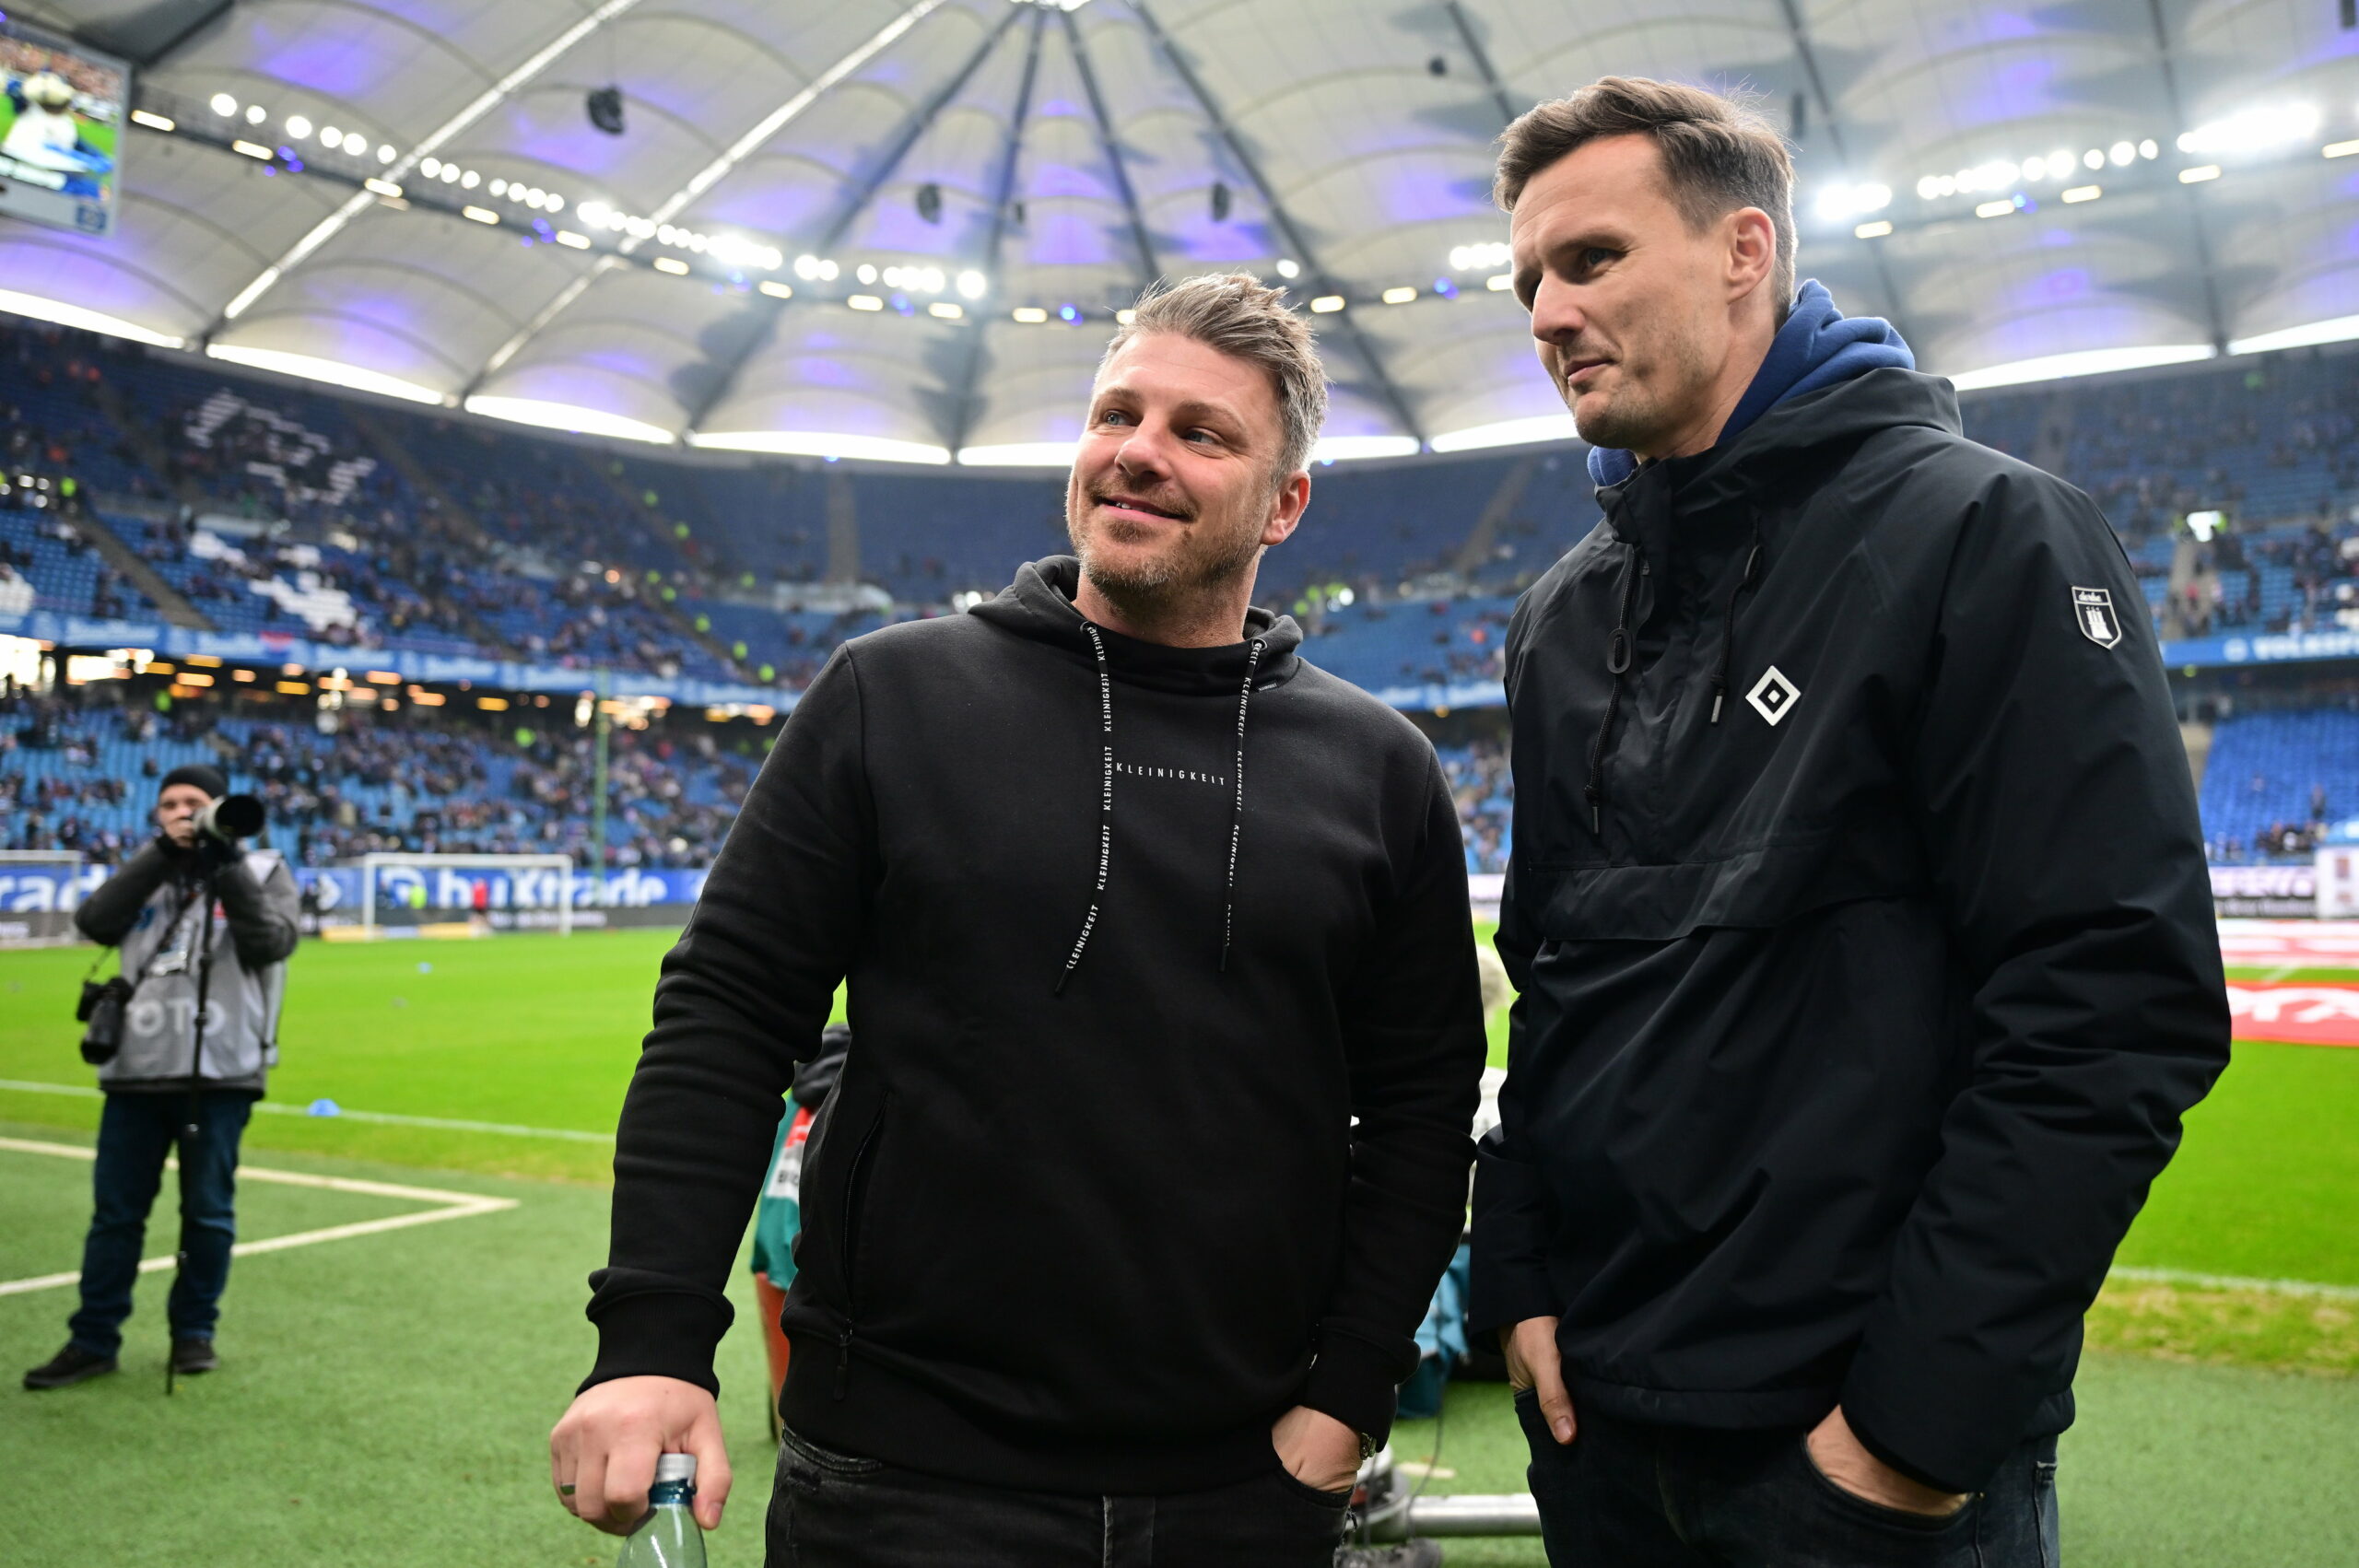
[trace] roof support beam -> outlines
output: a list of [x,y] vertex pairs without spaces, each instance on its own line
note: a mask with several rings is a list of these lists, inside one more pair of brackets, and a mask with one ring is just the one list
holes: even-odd
[[[398,183],[429,155],[435,153],[504,102],[596,29],[637,5],[640,0],[607,0],[563,30],[417,144],[381,174],[384,179]],[[201,336],[207,342],[247,310],[295,267],[313,254],[378,198],[365,190],[347,199],[235,295]]]
[[[2183,184],[2181,189],[2201,276],[2209,333],[2214,352],[2225,355],[2228,340],[2225,314],[2219,295],[2208,231],[2196,187]],[[2146,0],[2165,101],[2173,125],[2184,131],[2189,125],[2177,77],[2172,48],[2160,0]]]
[[1491,96],[1504,124],[1516,119],[1519,112],[1477,34],[1473,21],[1461,0],[1444,0],[1444,7],[1455,26],[1462,43]]
[[886,182],[897,173],[918,140],[956,99],[1023,13],[1012,5],[1000,21],[952,75],[907,118],[887,152],[858,183],[817,240],[817,248],[822,255],[839,246]]
[[[1129,0],[1130,9],[1140,18],[1173,71],[1190,91],[1231,155],[1257,190],[1273,224],[1309,275],[1318,292],[1342,294],[1344,288],[1322,264],[1231,123],[1153,14],[1145,0]],[[1372,379],[1379,397],[1398,421],[1402,431],[1424,442],[1426,435],[1364,332],[1347,310],[1338,315],[1340,323]]]
[[[809,82],[750,129],[650,215],[651,221],[663,225],[769,140],[827,91],[865,64],[943,4],[944,0],[920,0]],[[602,258],[599,263],[569,282],[543,310],[499,348],[466,386],[464,395],[471,395],[584,292],[591,281],[612,267],[612,258]],[[642,241],[628,235],[616,248],[623,257],[634,253]]]
[[[837,248],[885,184],[897,172],[918,139],[965,88],[976,71],[995,50],[1021,13],[1014,6],[955,72],[907,118],[884,157],[876,162],[819,237],[816,248],[822,256]],[[757,324],[746,334],[742,346],[723,357],[709,391],[690,407],[686,429],[694,430],[728,396],[745,369],[772,340],[789,302],[759,296]]]
[[153,70],[164,64],[233,8],[234,0],[187,0],[176,6],[152,6],[114,25],[76,29],[76,36],[99,48],[124,55],[142,70]]
[[[1839,121],[1796,0],[1779,0],[1779,6],[1794,49],[1829,139],[1839,159],[1848,166],[1848,156]],[[1866,245],[1884,295],[1886,317],[1905,339],[1907,335],[1902,322],[1902,301],[1883,245],[1872,241],[1857,241]],[[1780,317],[1790,302],[1779,301]]]
[[1161,271],[1154,252],[1152,241],[1091,62],[1071,11],[1060,9],[1058,14],[1108,160],[1110,175],[1121,197],[1140,265],[1141,293],[1155,284]]
[[[1024,134],[1027,127],[1047,15],[1045,8],[1036,6],[1024,69],[1009,123],[991,224],[980,262],[987,277],[997,280],[1000,253],[1014,197]],[[954,455],[965,446],[974,424],[977,387],[984,357],[985,320],[979,317],[968,329],[966,359],[952,413],[953,425],[947,442]]]

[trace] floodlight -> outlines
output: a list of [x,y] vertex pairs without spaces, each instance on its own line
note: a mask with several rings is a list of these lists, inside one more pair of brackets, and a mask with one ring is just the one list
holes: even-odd
[[224,117],[234,116],[238,111],[239,105],[234,97],[225,92],[214,94],[210,101],[210,106],[214,112]]
[[1275,264],[1275,269],[1282,277],[1292,280],[1299,275],[1300,269],[1298,263],[1287,258],[1280,258]]
[[250,124],[262,124],[267,118],[267,112],[261,105],[249,105],[245,112],[245,117]]
[[299,140],[307,138],[314,128],[307,117],[297,114],[288,116],[285,123],[285,128],[289,139]]
[[959,274],[957,280],[957,289],[961,296],[971,300],[980,298],[987,290],[988,282],[984,275],[979,271],[966,270]]
[[2251,108],[2182,134],[2177,139],[2177,150],[2201,155],[2233,154],[2263,151],[2285,143],[2306,140],[2315,135],[2320,120],[2318,108],[2305,102]]

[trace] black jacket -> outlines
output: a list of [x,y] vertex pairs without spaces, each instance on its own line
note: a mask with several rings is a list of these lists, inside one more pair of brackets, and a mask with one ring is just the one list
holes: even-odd
[[710,1351],[730,1318],[721,1290],[758,1188],[794,1059],[814,1052],[837,982],[849,975],[852,1047],[806,1148],[784,1413],[798,1432],[914,1469],[992,1484],[1093,1493],[1208,1487],[1267,1471],[1270,1422],[1298,1401],[1379,1433],[1416,1357],[1412,1337],[1462,1226],[1483,1040],[1460,830],[1432,746],[1401,716],[1295,656],[1295,625],[1256,614],[1247,644],[1195,651],[1136,643],[1087,625],[1071,605],[1074,563],[1053,559],[972,614],[891,627],[848,643],[800,702],[737,820],[664,975],[618,1133],[611,1265],[593,1279],[599,1379],[647,1372],[711,1383]]
[[1506,644],[1517,811],[1499,949],[1520,989],[1501,1120],[1477,1162],[1473,1328],[1556,1313],[1574,1403],[1661,1422],[1745,1428],[1815,1422],[1838,1401],[1870,1450],[1928,1483],[1970,1491],[2022,1437],[2068,1424],[2083,1316],[2149,1185],[2228,1054],[2228,1016],[2193,791],[2143,599],[2113,533],[2089,499],[2061,481],[1964,439],[1946,382],[1885,368],[1778,405],[1727,447],[1650,465],[1600,497],[1607,517],[1520,602]]

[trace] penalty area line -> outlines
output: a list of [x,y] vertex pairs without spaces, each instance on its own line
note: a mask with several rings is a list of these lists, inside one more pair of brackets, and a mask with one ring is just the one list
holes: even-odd
[[[519,1206],[516,1199],[435,1188],[241,1165],[238,1173],[240,1179],[435,1204],[428,1210],[235,1244],[232,1258],[242,1258],[500,1211]],[[92,1161],[96,1151],[79,1146],[0,1137],[0,1151]],[[78,1283],[79,1270],[0,1281],[0,1296],[19,1294]],[[142,1275],[174,1269],[177,1258],[168,1256],[143,1259],[137,1267]]]
[[[340,1120],[437,1129],[609,1144],[615,1141],[612,1133],[555,1129],[338,1108],[334,1114],[316,1115],[304,1106],[264,1101],[255,1102],[255,1113],[324,1120]],[[0,1091],[93,1098],[103,1097],[103,1091],[83,1085],[0,1079]]]

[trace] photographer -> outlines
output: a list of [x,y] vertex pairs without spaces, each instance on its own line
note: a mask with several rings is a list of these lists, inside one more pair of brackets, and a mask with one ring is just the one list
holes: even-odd
[[[83,1053],[97,1064],[105,1100],[94,1164],[94,1208],[69,1343],[50,1362],[25,1374],[28,1389],[62,1387],[115,1370],[123,1324],[129,1315],[148,1212],[176,1141],[181,1160],[182,1258],[168,1305],[173,1369],[182,1375],[217,1369],[212,1335],[234,1242],[233,1188],[240,1137],[276,1058],[276,1030],[288,958],[299,942],[295,878],[273,850],[241,851],[235,841],[260,828],[258,803],[228,795],[225,776],[213,766],[185,766],[163,777],[155,812],[160,834],[84,901],[75,918],[84,936],[121,950],[122,994],[85,1012],[91,1024]],[[196,1023],[201,1009],[205,1023],[200,1052]]]

